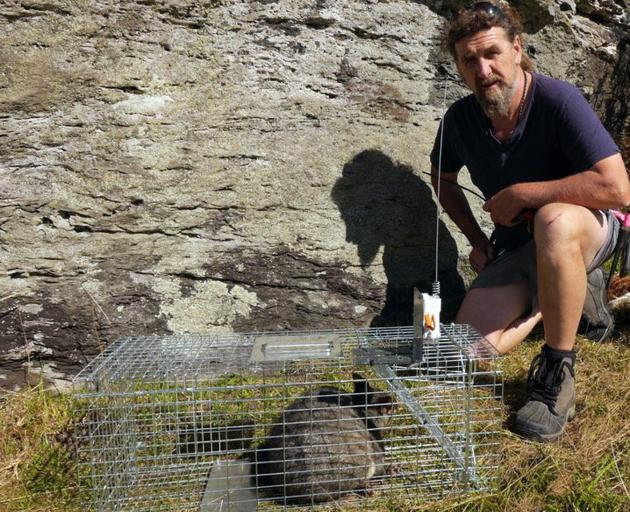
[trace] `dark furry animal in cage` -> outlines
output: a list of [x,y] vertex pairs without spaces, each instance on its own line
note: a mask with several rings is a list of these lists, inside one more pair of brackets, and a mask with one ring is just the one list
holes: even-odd
[[268,496],[282,498],[291,503],[306,503],[327,501],[351,492],[365,492],[369,480],[384,474],[386,470],[382,432],[392,409],[392,398],[389,394],[373,390],[361,375],[353,374],[354,391],[350,392],[334,387],[321,387],[313,395],[299,398],[286,408],[273,426],[268,436],[252,455],[252,477],[259,491]]

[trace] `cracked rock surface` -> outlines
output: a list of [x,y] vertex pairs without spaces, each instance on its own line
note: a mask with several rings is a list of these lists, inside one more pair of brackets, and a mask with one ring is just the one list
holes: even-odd
[[[397,1],[276,0],[254,1],[225,0],[49,1],[6,1],[0,8],[0,57],[0,386],[10,388],[41,379],[60,388],[90,359],[118,336],[171,333],[325,328],[410,324],[412,286],[428,291],[435,276],[436,206],[425,174],[441,110],[445,83],[448,103],[465,94],[439,44],[443,17],[456,3]],[[528,2],[538,24],[526,43],[539,70],[580,84],[620,140],[627,136],[627,109],[628,45],[623,36],[624,19],[613,2],[561,4]],[[467,255],[466,243],[446,219],[439,223],[439,271],[446,318],[452,316],[465,290],[458,253]]]

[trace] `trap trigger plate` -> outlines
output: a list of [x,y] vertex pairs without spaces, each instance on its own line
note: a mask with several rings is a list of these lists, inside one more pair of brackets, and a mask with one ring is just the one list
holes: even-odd
[[250,360],[254,362],[270,362],[338,358],[342,356],[342,341],[340,336],[332,334],[310,334],[288,335],[276,335],[263,334],[256,336]]

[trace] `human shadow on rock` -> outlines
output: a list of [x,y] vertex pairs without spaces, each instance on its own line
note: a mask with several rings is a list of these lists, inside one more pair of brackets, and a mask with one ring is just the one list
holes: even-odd
[[[435,277],[435,243],[437,210],[429,185],[413,173],[412,167],[394,163],[389,156],[378,150],[364,150],[343,166],[342,174],[333,187],[331,197],[339,209],[346,226],[346,240],[356,246],[361,265],[366,268],[372,263],[383,246],[383,265],[387,280],[384,308],[371,322],[371,327],[411,325],[413,316],[413,287],[429,293]],[[457,270],[457,247],[450,233],[440,220],[439,225],[439,240],[438,275],[441,285],[443,304],[443,321],[452,321],[465,293],[464,283]]]

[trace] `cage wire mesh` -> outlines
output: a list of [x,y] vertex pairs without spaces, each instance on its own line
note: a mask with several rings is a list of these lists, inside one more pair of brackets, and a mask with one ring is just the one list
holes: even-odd
[[490,488],[498,465],[498,433],[501,426],[502,386],[494,349],[468,325],[443,325],[443,336],[436,340],[415,339],[413,327],[253,333],[203,336],[131,337],[119,339],[82,371],[74,382],[84,413],[79,444],[80,471],[99,511],[209,511],[283,509],[340,499],[362,503],[385,495],[421,499]]

